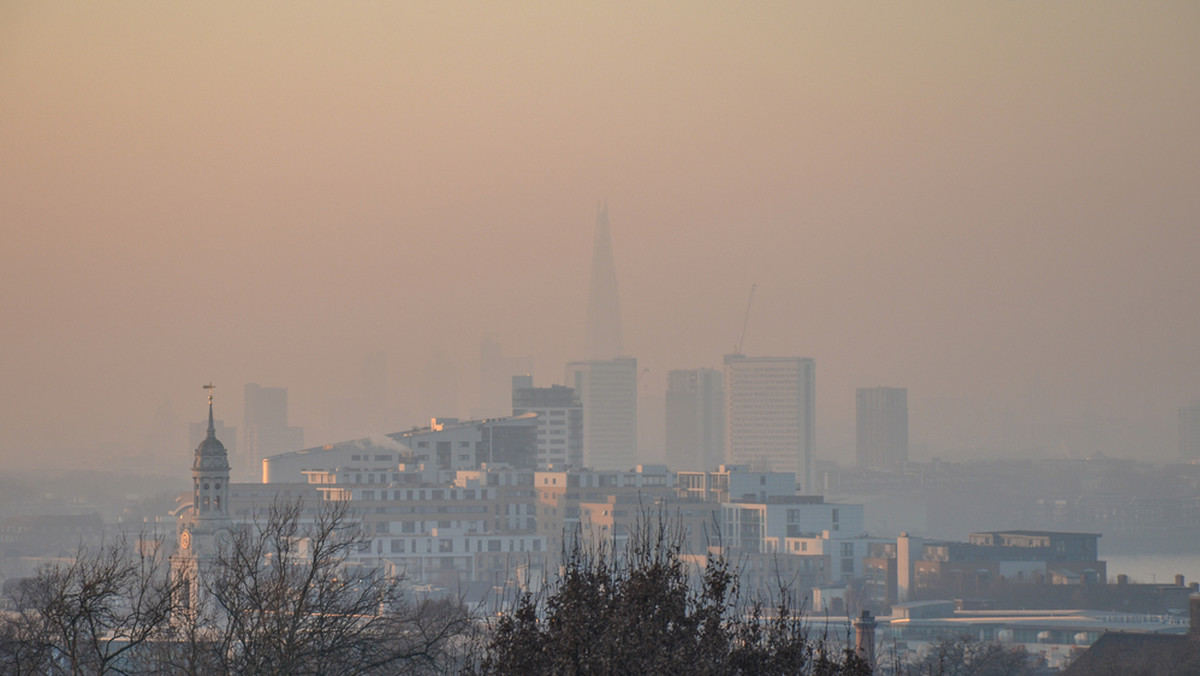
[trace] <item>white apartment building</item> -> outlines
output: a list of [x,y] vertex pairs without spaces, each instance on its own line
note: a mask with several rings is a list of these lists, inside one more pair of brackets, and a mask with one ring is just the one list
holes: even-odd
[[745,465],[757,471],[793,472],[799,480],[802,493],[813,494],[813,459],[815,444],[815,365],[813,359],[794,357],[749,357],[738,354],[724,356],[726,461],[732,464]]
[[637,360],[633,358],[618,358],[609,360],[595,360],[569,363],[566,368],[566,383],[579,395],[583,410],[583,465],[598,470],[628,470],[637,464],[637,383],[638,379]]

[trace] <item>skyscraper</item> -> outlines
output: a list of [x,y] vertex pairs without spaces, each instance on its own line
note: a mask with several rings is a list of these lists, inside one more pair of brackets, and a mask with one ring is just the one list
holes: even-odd
[[856,430],[856,461],[860,467],[896,468],[908,460],[908,421],[907,392],[906,388],[875,387],[871,388],[858,388],[856,392]]
[[569,363],[566,368],[566,382],[578,394],[583,410],[583,465],[598,470],[628,470],[637,465],[637,359],[625,357],[607,360],[595,360]]
[[263,387],[249,382],[245,387],[244,408],[245,413],[242,434],[241,453],[243,460],[237,474],[247,480],[256,480],[261,477],[262,458],[273,454],[300,449],[304,446],[302,428],[289,426],[287,415],[287,388]]
[[723,377],[721,372],[713,369],[673,370],[669,372],[665,402],[666,442],[666,462],[672,471],[713,471],[724,462],[725,450]]
[[749,357],[739,354],[725,355],[725,422],[726,458],[730,464],[749,465],[754,471],[794,472],[801,485],[802,493],[814,494],[812,469],[815,440],[815,363],[811,358],[788,357]]
[[595,228],[590,288],[587,319],[585,354],[587,359],[611,360],[624,354],[618,288],[606,200],[599,205]]

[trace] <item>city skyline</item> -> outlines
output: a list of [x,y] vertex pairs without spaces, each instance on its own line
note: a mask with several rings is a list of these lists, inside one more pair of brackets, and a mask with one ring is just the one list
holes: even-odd
[[[0,11],[0,190],[6,246],[0,249],[0,374],[0,457],[7,463],[111,464],[114,459],[160,458],[184,444],[195,382],[225,386],[225,420],[243,405],[238,388],[255,381],[288,388],[291,418],[310,444],[337,441],[358,428],[336,422],[370,389],[388,408],[371,419],[419,415],[430,363],[457,365],[438,398],[467,416],[480,389],[480,340],[491,334],[509,355],[531,356],[538,384],[560,384],[565,364],[582,357],[597,199],[608,199],[625,353],[638,359],[639,447],[653,460],[662,456],[666,373],[678,369],[717,368],[739,337],[747,289],[758,284],[743,350],[748,354],[808,355],[818,360],[816,460],[843,460],[854,453],[855,388],[889,381],[910,387],[911,458],[1104,454],[1164,461],[1179,457],[1179,409],[1200,396],[1196,266],[1200,132],[1190,118],[1200,103],[1200,9],[1192,5],[991,6],[970,9],[842,6],[505,8],[368,6],[284,11],[219,2],[191,8],[124,4],[71,8],[15,1]],[[379,355],[388,372],[368,388],[361,379],[364,355]]]

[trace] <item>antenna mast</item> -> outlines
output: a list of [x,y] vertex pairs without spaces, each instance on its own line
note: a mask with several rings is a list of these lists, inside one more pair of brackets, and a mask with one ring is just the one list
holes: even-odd
[[742,329],[734,349],[734,354],[741,354],[741,350],[745,336],[755,291],[757,286],[755,282],[751,288],[748,301],[746,307]]

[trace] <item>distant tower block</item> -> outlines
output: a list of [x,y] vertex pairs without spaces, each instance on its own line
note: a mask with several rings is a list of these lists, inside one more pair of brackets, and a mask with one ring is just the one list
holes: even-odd
[[859,467],[898,468],[908,459],[909,445],[907,392],[905,388],[876,387],[872,388],[858,388],[856,392],[856,460]]
[[633,358],[610,359],[568,363],[566,369],[566,381],[579,397],[583,411],[583,465],[594,469],[627,471],[637,465],[637,408],[638,380],[637,361]]
[[815,361],[810,358],[788,357],[750,357],[740,354],[731,354],[724,357],[725,419],[726,462],[733,464],[750,466],[753,471],[791,472],[795,474],[805,494],[815,494],[812,468],[815,443]]
[[617,280],[606,200],[599,205],[595,228],[592,269],[587,319],[586,346],[586,357],[590,360],[605,360],[623,356],[624,352]]
[[673,370],[669,372],[665,400],[666,461],[671,470],[713,471],[724,462],[724,393],[722,372],[714,369],[695,369],[691,370]]

